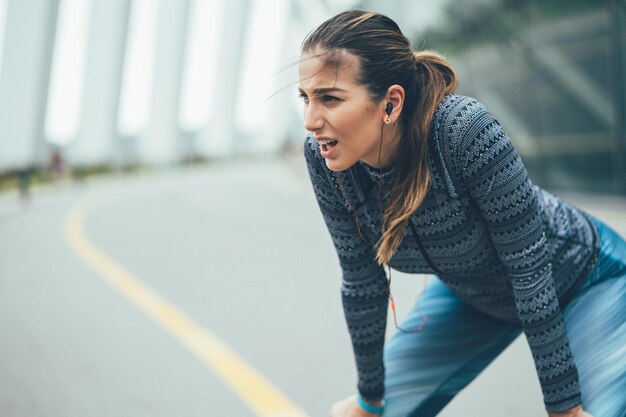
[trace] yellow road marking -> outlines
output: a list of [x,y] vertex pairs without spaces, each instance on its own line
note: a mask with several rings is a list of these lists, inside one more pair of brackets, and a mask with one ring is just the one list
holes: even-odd
[[89,240],[83,231],[84,220],[98,200],[93,198],[83,200],[70,211],[65,226],[66,235],[72,249],[108,283],[116,289],[193,353],[199,360],[219,377],[258,417],[308,417],[306,413],[295,405],[268,380],[232,350],[215,335],[196,322],[138,279],[99,249]]

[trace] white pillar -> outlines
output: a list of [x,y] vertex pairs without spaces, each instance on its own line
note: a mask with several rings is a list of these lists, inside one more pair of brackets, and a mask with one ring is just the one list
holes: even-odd
[[[235,129],[239,136],[235,143],[235,152],[258,152],[265,153],[274,152],[282,148],[287,137],[288,119],[291,115],[290,108],[294,103],[297,77],[297,65],[285,67],[299,57],[298,48],[293,48],[287,25],[292,6],[290,0],[252,0],[252,13],[249,19],[242,70],[240,74],[240,89],[236,109],[237,113]],[[279,92],[280,88],[289,90],[289,94],[285,91]],[[257,35],[263,33],[262,37]]]
[[43,134],[52,54],[58,9],[58,0],[10,0],[6,12],[6,26],[2,75],[0,79],[0,169],[13,169],[35,164],[41,165],[47,163],[48,151]]
[[82,103],[82,114],[77,139],[68,147],[68,159],[74,165],[110,164],[120,160],[119,137],[117,125],[123,67],[130,9],[130,0],[110,0],[104,1],[96,0],[92,2]]
[[181,159],[182,153],[181,138],[178,120],[182,71],[182,65],[184,61],[185,39],[188,18],[189,0],[161,0],[159,5],[155,59],[150,123],[146,133],[139,138],[138,153],[140,159],[150,163],[165,164],[177,162]]
[[[235,120],[235,108],[239,85],[243,51],[250,5],[250,0],[228,0],[223,3],[223,30],[221,34],[219,60],[214,64],[218,67],[216,88],[214,90],[214,99],[213,110],[209,117],[209,123],[200,134],[197,144],[197,152],[205,156],[227,156],[232,154],[235,148],[236,137]],[[264,65],[260,61],[259,65]]]

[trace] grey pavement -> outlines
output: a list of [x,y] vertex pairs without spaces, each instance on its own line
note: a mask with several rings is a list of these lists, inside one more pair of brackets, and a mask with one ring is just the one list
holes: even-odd
[[[80,186],[64,184],[33,189],[33,200],[24,208],[13,192],[0,196],[0,416],[61,416],[65,417],[124,416],[255,416],[225,384],[168,334],[98,277],[68,245],[64,229],[69,211],[86,196],[97,195],[102,199],[86,219],[85,232],[98,247],[193,319],[217,335],[311,416],[327,416],[331,403],[354,392],[355,372],[339,298],[340,268],[311,190],[300,158],[290,161],[245,161],[127,176],[114,176],[89,180]],[[440,416],[494,416],[545,417],[538,385],[525,339],[520,338],[444,410]],[[626,234],[625,200],[569,194],[568,198]],[[393,288],[400,315],[411,307],[426,277],[395,273]]]

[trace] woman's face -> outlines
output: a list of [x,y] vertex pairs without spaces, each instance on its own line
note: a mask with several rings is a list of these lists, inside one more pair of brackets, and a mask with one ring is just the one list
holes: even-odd
[[[385,114],[385,99],[378,104],[371,100],[366,88],[355,81],[360,67],[359,59],[346,51],[342,66],[337,68],[329,66],[324,67],[323,59],[309,55],[303,55],[299,68],[299,90],[304,103],[304,127],[312,133],[320,146],[320,151],[329,169],[336,171],[346,170],[360,160],[371,166],[379,167],[379,150]],[[384,167],[390,164],[395,151],[396,140],[384,140],[380,158],[380,165]]]

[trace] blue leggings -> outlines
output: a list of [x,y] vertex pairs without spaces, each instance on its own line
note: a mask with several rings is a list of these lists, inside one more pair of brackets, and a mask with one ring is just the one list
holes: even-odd
[[[519,326],[511,325],[493,319],[473,309],[463,302],[438,280],[434,280],[427,288],[419,302],[420,311],[430,318],[425,331],[417,334],[396,333],[385,347],[386,388],[384,417],[433,417],[461,390],[466,386],[522,332]],[[572,300],[562,311],[571,347],[579,374],[583,408],[595,417],[626,417],[626,241],[600,220],[594,219],[598,227],[601,247],[598,263]],[[401,327],[417,328],[422,321],[419,313],[414,307]]]

